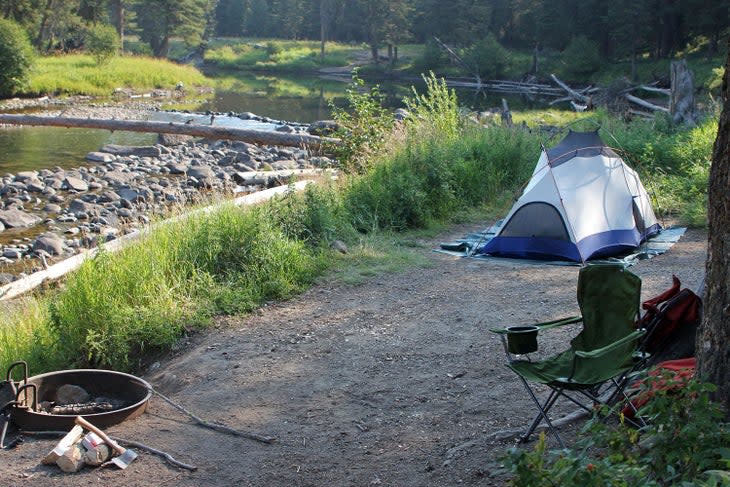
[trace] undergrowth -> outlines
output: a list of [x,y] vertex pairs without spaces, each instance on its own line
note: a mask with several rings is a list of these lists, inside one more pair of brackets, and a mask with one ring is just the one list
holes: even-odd
[[719,404],[710,401],[709,394],[715,390],[714,386],[693,380],[674,387],[670,377],[658,377],[656,381],[661,386],[655,390],[651,399],[638,413],[646,418],[647,426],[637,429],[625,422],[622,415],[618,424],[607,423],[603,415],[595,416],[582,430],[577,441],[570,449],[548,451],[544,432],[533,449],[512,448],[506,457],[505,466],[514,476],[509,484],[518,487],[564,486],[569,487],[613,486],[617,487],[702,486],[730,486],[730,425],[723,420],[724,414]]

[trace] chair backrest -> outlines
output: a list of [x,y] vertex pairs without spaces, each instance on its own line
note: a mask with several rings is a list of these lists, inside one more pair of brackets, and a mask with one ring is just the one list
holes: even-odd
[[[581,269],[578,282],[577,299],[583,318],[583,330],[571,342],[571,346],[574,350],[591,351],[608,345],[632,333],[639,315],[639,309],[641,294],[641,279],[630,272],[621,264],[589,264]],[[609,361],[629,357],[636,348],[636,344],[630,342],[605,358]]]

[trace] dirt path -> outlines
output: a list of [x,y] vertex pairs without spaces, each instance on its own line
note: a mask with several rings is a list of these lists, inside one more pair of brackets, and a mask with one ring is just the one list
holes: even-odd
[[[521,264],[507,260],[458,259],[424,250],[432,266],[372,278],[358,287],[324,282],[293,301],[268,306],[250,317],[221,319],[214,330],[199,336],[145,378],[162,391],[202,417],[278,438],[272,446],[199,428],[158,398],[152,400],[147,415],[110,429],[113,434],[154,445],[200,468],[192,473],[171,468],[158,458],[144,453],[124,472],[109,468],[83,471],[75,475],[62,475],[57,469],[38,465],[40,459],[56,441],[31,439],[13,451],[0,452],[0,486],[71,486],[96,484],[152,487],[164,485],[199,486],[399,486],[504,485],[504,477],[494,474],[500,456],[515,440],[492,440],[489,433],[524,425],[534,412],[515,376],[505,368],[499,341],[486,330],[490,325],[538,321],[576,313],[575,290],[578,268]],[[643,279],[643,297],[650,297],[669,286],[673,272],[692,288],[703,276],[707,233],[692,229],[669,253],[641,263],[631,269]],[[560,347],[570,332],[555,331],[543,344],[547,349]],[[458,228],[426,244],[426,250],[438,242],[465,234],[468,229]]]

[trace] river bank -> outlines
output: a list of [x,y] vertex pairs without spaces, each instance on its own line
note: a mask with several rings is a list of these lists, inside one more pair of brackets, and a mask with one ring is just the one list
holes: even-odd
[[[303,170],[329,168],[335,163],[330,158],[299,148],[261,146],[240,142],[205,140],[162,134],[155,145],[135,147],[107,145],[87,154],[76,168],[60,168],[49,163],[47,168],[4,175],[0,181],[0,225],[0,283],[7,283],[24,274],[39,270],[53,260],[60,259],[134,231],[140,227],[182,208],[229,195],[241,195],[288,182]],[[133,120],[145,119],[150,113],[159,110],[159,102],[145,101],[126,105],[106,104],[79,107],[72,103],[60,105],[63,109],[44,111],[45,116],[86,117]],[[287,124],[249,113],[241,113],[234,116],[276,126],[280,131],[305,132],[307,127],[300,124]],[[55,104],[54,100],[34,100],[34,104]],[[207,119],[216,115],[189,115]]]

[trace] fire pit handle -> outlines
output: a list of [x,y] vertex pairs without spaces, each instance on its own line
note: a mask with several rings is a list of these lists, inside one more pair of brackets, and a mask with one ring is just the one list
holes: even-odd
[[31,384],[26,384],[19,388],[18,389],[15,398],[16,403],[16,407],[20,407],[20,403],[19,398],[21,393],[25,391],[25,401],[24,403],[25,407],[28,407],[28,395],[26,390],[30,388],[33,390],[33,396],[32,411],[36,411],[37,407],[37,388],[35,384],[29,383]]
[[16,361],[10,365],[7,371],[6,378],[7,382],[9,382],[14,389],[14,384],[12,375],[13,369],[18,366],[22,366],[23,370],[23,384],[27,384],[28,374],[28,367],[27,362],[23,361]]

